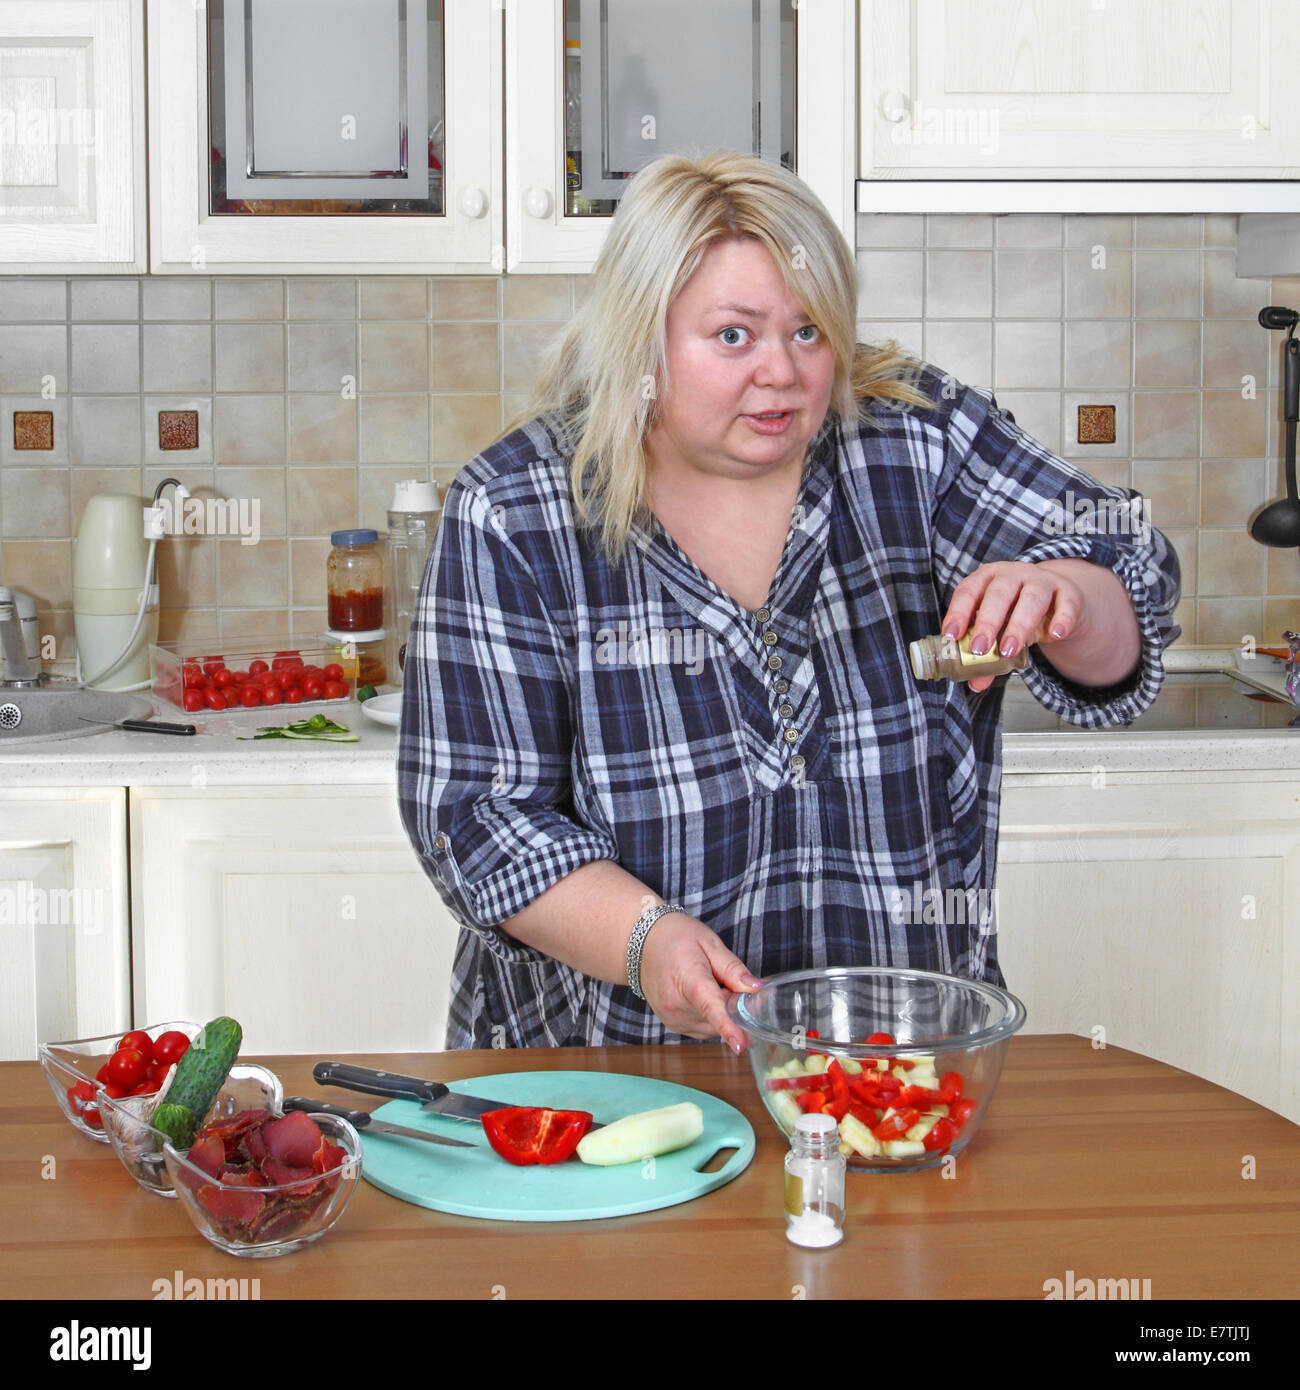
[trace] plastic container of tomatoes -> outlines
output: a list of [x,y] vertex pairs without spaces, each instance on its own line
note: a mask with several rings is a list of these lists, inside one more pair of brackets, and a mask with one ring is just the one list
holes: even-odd
[[194,640],[151,644],[151,692],[189,714],[217,714],[321,702],[340,703],[355,700],[360,662],[356,643],[318,638],[298,639],[275,635],[268,638],[225,641],[200,647]]

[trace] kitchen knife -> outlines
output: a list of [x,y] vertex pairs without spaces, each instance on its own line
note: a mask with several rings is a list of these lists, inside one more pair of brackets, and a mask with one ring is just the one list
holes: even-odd
[[109,728],[114,728],[126,731],[183,735],[195,735],[198,731],[195,725],[160,721],[127,719],[119,722],[95,719],[85,716],[76,716],[79,720]]
[[[334,1061],[320,1061],[313,1067],[313,1076],[318,1084],[339,1086],[346,1089],[391,1098],[404,1098],[421,1102],[423,1110],[455,1119],[476,1122],[487,1112],[508,1107],[507,1103],[456,1093],[440,1083]],[[604,1127],[593,1120],[591,1130]],[[574,1109],[574,1105],[555,1108]]]
[[462,1140],[449,1138],[376,1119],[370,1113],[303,1097],[289,1097],[283,1103],[284,1111],[298,1110],[311,1113],[322,1113],[346,1119],[358,1130],[393,1135],[447,1146],[476,1148],[480,1147]]

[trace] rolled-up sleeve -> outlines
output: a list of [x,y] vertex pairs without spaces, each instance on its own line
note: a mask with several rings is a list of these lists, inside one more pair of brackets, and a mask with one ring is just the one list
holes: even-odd
[[1088,728],[1130,723],[1153,703],[1163,681],[1162,650],[1181,634],[1172,616],[1180,594],[1180,572],[1176,553],[1166,537],[1151,525],[1137,491],[1102,484],[1046,448],[1016,425],[1010,413],[999,408],[992,394],[958,383],[947,431],[942,471],[936,485],[932,535],[936,577],[944,610],[958,582],[982,564],[1012,560],[1035,562],[1055,558],[1081,558],[1111,569],[1122,582],[1132,602],[1141,637],[1141,656],[1137,669],[1127,679],[1103,688],[1083,685],[1060,674],[1038,647],[1030,647],[1030,665],[1022,672],[1026,685],[1043,705],[1071,723]]
[[451,914],[506,962],[533,962],[546,957],[513,938],[499,926],[572,870],[595,859],[618,857],[614,840],[574,820],[570,787],[572,736],[570,693],[572,661],[527,563],[499,522],[481,485],[456,480],[447,491],[441,523],[426,570],[408,643],[397,764],[399,805],[408,836]]

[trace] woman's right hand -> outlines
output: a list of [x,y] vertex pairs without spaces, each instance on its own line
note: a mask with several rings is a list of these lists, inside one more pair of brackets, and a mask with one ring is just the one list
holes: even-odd
[[640,967],[640,987],[655,1014],[669,1030],[700,1040],[718,1036],[738,1055],[746,1045],[745,1035],[728,1018],[725,1005],[729,992],[749,992],[762,984],[701,920],[682,913],[666,913],[655,922],[643,943]]

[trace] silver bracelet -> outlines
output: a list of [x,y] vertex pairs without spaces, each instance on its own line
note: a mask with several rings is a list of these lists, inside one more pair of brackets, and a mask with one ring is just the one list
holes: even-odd
[[685,913],[686,909],[680,905],[659,904],[644,910],[638,918],[631,935],[627,949],[626,968],[629,987],[639,999],[645,999],[640,983],[640,960],[644,942],[652,926],[663,915],[674,912]]

